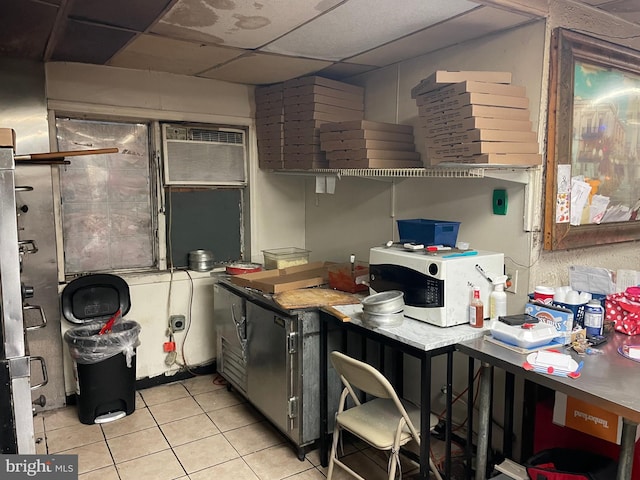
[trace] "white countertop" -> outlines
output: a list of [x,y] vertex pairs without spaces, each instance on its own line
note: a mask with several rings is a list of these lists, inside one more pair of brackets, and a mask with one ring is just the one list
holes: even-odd
[[350,305],[333,306],[336,310],[350,317],[350,322],[417,348],[427,351],[449,346],[462,342],[482,337],[489,330],[485,328],[475,328],[465,324],[449,327],[440,327],[410,318],[405,316],[401,325],[390,327],[372,327],[362,322],[362,304]]

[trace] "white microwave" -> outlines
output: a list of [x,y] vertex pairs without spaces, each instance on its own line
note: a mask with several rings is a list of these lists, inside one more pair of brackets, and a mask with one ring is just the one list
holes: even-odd
[[486,319],[489,315],[489,296],[494,286],[481,274],[480,268],[490,279],[504,274],[504,253],[481,251],[471,255],[447,257],[452,252],[441,251],[434,254],[423,251],[410,251],[400,248],[373,247],[370,251],[369,265],[370,289],[372,293],[393,290],[401,290],[404,294],[405,308],[404,312],[405,316],[443,327],[469,323],[469,305],[472,287],[479,287]]

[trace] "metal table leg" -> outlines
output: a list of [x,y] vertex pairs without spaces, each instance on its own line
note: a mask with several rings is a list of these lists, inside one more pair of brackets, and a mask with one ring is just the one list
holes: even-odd
[[453,401],[453,351],[447,351],[447,363],[446,382],[447,388],[445,397],[446,399],[446,415],[445,438],[445,479],[451,479],[451,468],[452,464],[451,457],[452,428],[453,416],[452,417]]
[[632,422],[625,419],[623,419],[623,425],[621,443],[619,460],[616,480],[630,480],[633,465],[636,434],[638,424]]
[[493,368],[490,364],[482,362],[480,372],[479,399],[479,415],[478,436],[476,460],[475,480],[485,480],[487,467],[487,456],[490,445],[489,430],[491,418],[490,405],[491,407],[491,392],[493,372]]
[[327,366],[328,359],[327,344],[327,333],[328,329],[327,320],[323,319],[324,313],[320,313],[319,337],[320,341],[319,356],[319,378],[320,428],[319,437],[320,462],[323,467],[328,467],[328,436],[327,432],[328,426],[328,389]]
[[466,476],[467,480],[472,479],[472,468],[473,446],[473,432],[474,402],[474,381],[475,359],[472,357],[468,357],[468,377],[467,412],[467,434],[466,436],[467,442],[465,450],[466,466]]
[[506,458],[513,458],[513,427],[514,401],[515,377],[513,373],[506,372],[505,381],[505,405],[504,420],[503,443],[503,453]]
[[[420,389],[421,395],[421,432],[430,432],[431,395],[431,356],[427,354],[422,358],[421,365],[421,385]],[[419,478],[424,479],[429,479],[430,475],[429,463],[430,453],[430,434],[426,433],[421,434],[420,450],[420,474]]]

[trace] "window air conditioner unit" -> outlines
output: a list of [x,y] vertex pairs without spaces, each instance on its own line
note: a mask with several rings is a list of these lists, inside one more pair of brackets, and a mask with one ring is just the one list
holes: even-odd
[[166,185],[207,185],[240,186],[246,185],[246,154],[245,131],[226,128],[219,128],[163,124],[162,128],[164,159],[164,176]]

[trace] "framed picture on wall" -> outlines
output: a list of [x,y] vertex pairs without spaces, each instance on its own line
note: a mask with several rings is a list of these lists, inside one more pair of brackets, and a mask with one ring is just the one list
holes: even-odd
[[553,33],[550,76],[548,138],[545,187],[544,245],[546,250],[559,250],[635,240],[640,238],[640,52],[564,29],[558,29]]

